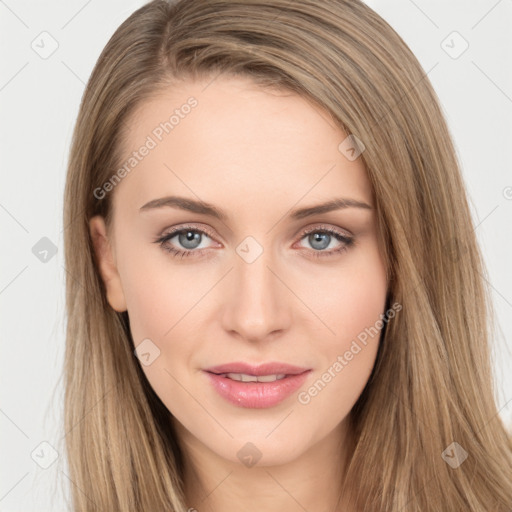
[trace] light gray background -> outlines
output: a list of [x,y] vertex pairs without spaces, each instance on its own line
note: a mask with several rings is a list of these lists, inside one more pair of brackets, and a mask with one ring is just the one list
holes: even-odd
[[[1,446],[0,511],[65,511],[63,494],[70,485],[62,451],[58,462],[43,470],[31,457],[34,448],[42,461],[51,458],[51,448],[40,443],[46,441],[59,451],[64,433],[60,427],[63,391],[59,379],[64,355],[64,268],[62,237],[62,195],[71,136],[84,86],[104,45],[120,23],[144,2],[131,0],[47,1],[0,0],[0,30],[2,62],[0,76],[2,186],[0,192],[0,221],[2,229],[2,263],[0,267],[0,307],[2,322],[0,373],[0,440]],[[420,60],[440,98],[461,161],[476,223],[476,231],[487,262],[500,331],[495,343],[495,370],[500,416],[512,423],[512,274],[510,266],[512,259],[512,176],[511,167],[512,81],[510,64],[512,55],[512,0],[450,1],[370,0],[366,3],[384,17],[400,34]],[[47,237],[57,246],[57,254],[44,264],[31,251],[42,237]],[[50,48],[50,40],[39,34],[46,30],[58,43],[58,49],[45,60],[32,49],[32,42]],[[455,30],[469,43],[468,49],[457,58],[452,57],[464,47]],[[63,480],[63,492],[54,482]]]

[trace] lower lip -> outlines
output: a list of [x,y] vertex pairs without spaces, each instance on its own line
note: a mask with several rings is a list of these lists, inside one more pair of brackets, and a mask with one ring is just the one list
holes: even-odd
[[290,375],[282,379],[271,382],[245,382],[237,381],[218,375],[209,372],[205,372],[208,376],[215,390],[224,398],[236,406],[248,408],[268,408],[276,405],[284,400],[303,385],[310,371],[310,369],[300,374],[294,375]]

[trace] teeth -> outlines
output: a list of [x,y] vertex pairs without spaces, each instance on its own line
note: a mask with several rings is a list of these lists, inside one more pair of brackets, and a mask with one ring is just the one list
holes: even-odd
[[229,378],[233,380],[244,382],[271,382],[282,379],[287,376],[284,374],[280,374],[256,376],[247,374],[229,373],[227,374],[223,374],[223,376]]

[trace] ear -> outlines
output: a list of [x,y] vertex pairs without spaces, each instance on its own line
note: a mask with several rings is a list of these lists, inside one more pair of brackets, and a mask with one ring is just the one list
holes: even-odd
[[127,310],[124,294],[121,284],[121,280],[116,266],[115,259],[110,242],[108,239],[104,218],[98,215],[91,218],[89,222],[90,233],[93,243],[96,260],[100,271],[101,277],[104,282],[107,294],[107,299],[111,307],[118,312],[123,312]]

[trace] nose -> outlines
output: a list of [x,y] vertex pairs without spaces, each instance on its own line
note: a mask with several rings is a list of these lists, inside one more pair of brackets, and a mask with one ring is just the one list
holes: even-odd
[[255,342],[273,338],[280,332],[284,332],[289,328],[291,321],[291,308],[292,294],[283,283],[284,279],[275,269],[270,257],[264,253],[254,261],[250,263],[237,256],[228,286],[230,290],[224,295],[223,312],[223,327],[226,331],[242,340]]

